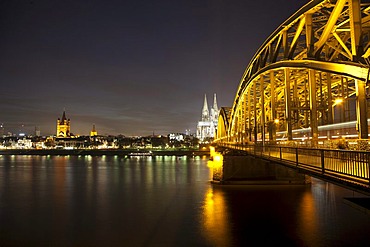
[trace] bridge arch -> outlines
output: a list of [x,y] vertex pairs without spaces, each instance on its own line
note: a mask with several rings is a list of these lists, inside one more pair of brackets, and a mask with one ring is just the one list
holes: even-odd
[[228,135],[229,126],[229,122],[231,109],[230,107],[221,107],[220,111],[219,112],[218,124],[217,126],[216,139],[222,140],[225,141]]
[[[304,139],[313,146],[317,146],[319,139],[323,137],[323,129],[343,123],[355,123],[350,131],[356,130],[357,139],[368,139],[367,83],[369,78],[370,32],[370,3],[363,3],[359,0],[339,0],[335,1],[321,0],[313,0],[306,4],[283,23],[271,34],[257,51],[246,68],[240,82],[234,101],[227,118],[225,114],[219,116],[219,123],[223,127],[228,129],[218,131],[216,141],[226,141],[239,143],[252,142],[274,142],[283,140],[289,142],[295,139],[295,135],[300,133],[299,138]],[[328,139],[333,138],[336,134],[331,130],[325,132]]]

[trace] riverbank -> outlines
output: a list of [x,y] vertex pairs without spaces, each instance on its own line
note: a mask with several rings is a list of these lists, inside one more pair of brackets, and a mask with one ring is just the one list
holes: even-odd
[[61,149],[4,149],[0,151],[0,155],[89,155],[96,156],[107,155],[112,156],[116,155],[121,156],[141,156],[139,155],[147,156],[148,152],[152,156],[198,156],[209,155],[209,150],[148,150],[126,149],[73,149],[69,150]]

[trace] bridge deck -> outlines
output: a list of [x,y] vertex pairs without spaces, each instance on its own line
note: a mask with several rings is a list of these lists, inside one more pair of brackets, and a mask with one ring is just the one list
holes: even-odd
[[264,146],[232,144],[223,144],[222,147],[240,150],[249,155],[276,162],[289,167],[296,169],[305,174],[331,182],[365,194],[370,194],[370,182],[369,171],[370,152],[365,152],[341,150],[313,149],[307,148],[272,146]]

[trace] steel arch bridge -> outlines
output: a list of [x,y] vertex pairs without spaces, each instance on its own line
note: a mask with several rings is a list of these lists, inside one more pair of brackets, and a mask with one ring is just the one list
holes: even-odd
[[[293,141],[297,131],[305,131],[305,136],[311,146],[316,146],[325,126],[334,126],[340,123],[351,123],[357,139],[368,139],[368,85],[370,62],[370,4],[356,0],[311,0],[283,23],[271,34],[257,51],[245,70],[240,82],[232,107],[221,109],[215,142],[231,142],[235,143],[262,142],[276,143],[277,140]],[[333,137],[333,133],[328,133],[327,138]]]

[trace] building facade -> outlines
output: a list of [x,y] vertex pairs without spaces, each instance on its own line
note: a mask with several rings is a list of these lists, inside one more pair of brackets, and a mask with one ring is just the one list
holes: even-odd
[[207,140],[211,140],[215,137],[217,129],[218,119],[219,110],[217,105],[217,101],[216,94],[214,94],[214,98],[213,105],[210,109],[210,111],[209,111],[206,94],[205,95],[201,118],[197,125],[197,138],[202,142],[206,142]]
[[70,119],[67,119],[65,113],[65,111],[63,111],[63,114],[61,120],[59,117],[57,120],[57,130],[56,137],[61,138],[69,137],[71,136],[70,129]]

